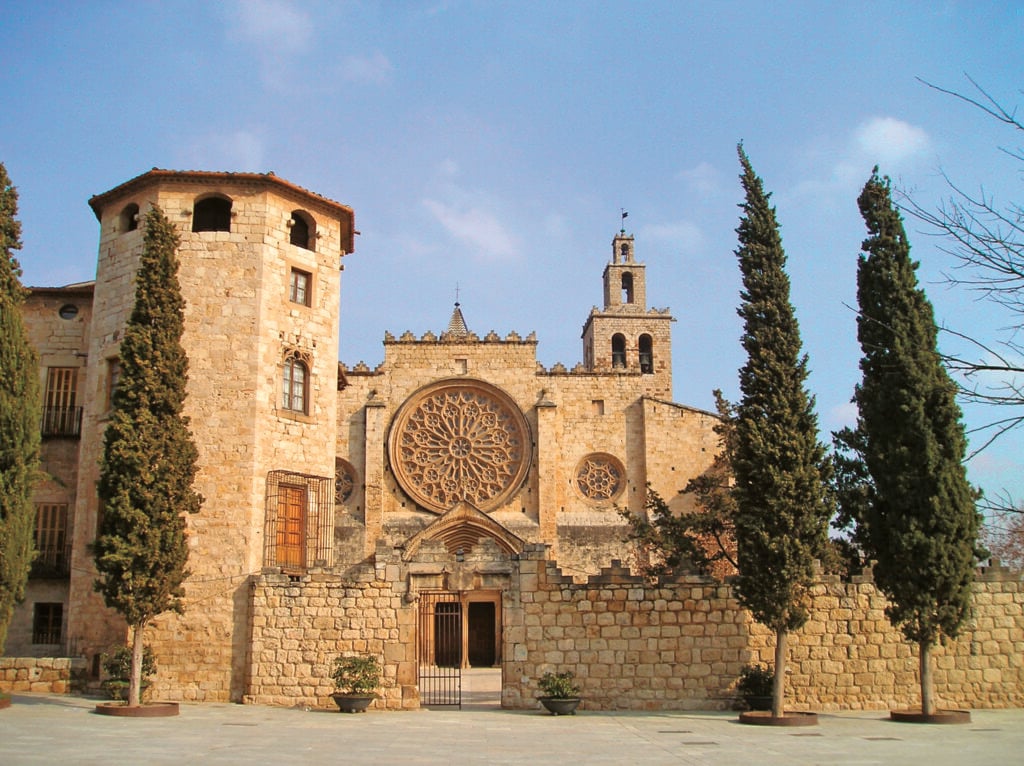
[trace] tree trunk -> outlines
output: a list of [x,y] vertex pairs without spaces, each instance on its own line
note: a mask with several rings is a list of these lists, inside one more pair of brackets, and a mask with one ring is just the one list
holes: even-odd
[[788,636],[786,630],[781,628],[776,631],[776,642],[772,702],[772,717],[781,717],[784,712],[785,688],[785,676],[787,649],[787,640]]
[[141,682],[144,651],[144,631],[145,623],[134,626],[133,637],[131,672],[128,701],[128,705],[132,707],[139,706],[141,702]]
[[934,690],[931,657],[931,642],[921,641],[919,645],[919,672],[921,691],[921,710],[924,715],[933,715],[935,710]]

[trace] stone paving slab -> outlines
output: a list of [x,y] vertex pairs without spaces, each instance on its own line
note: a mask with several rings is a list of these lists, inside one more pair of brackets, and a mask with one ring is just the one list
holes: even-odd
[[645,713],[583,711],[572,717],[552,717],[541,711],[508,711],[481,705],[464,710],[436,709],[412,712],[370,712],[358,715],[231,704],[182,704],[178,718],[128,719],[99,716],[92,712],[97,700],[71,696],[15,694],[13,706],[0,712],[0,765],[33,764],[312,764],[345,762],[355,764],[645,764],[756,764],[760,766],[804,764],[853,765],[882,764],[960,766],[1024,763],[1024,710],[973,710],[970,725],[926,726],[890,722],[885,711],[820,714],[818,727],[798,729],[743,726],[735,713],[702,711]]

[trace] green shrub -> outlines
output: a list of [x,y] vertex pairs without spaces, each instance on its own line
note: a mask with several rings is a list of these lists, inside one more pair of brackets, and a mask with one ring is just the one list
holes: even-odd
[[382,669],[376,657],[369,655],[360,656],[340,656],[336,659],[332,673],[332,678],[339,693],[358,695],[373,694],[380,684]]
[[543,696],[559,699],[573,698],[579,695],[580,687],[574,681],[574,673],[570,671],[557,673],[547,672],[539,679],[538,685]]
[[742,667],[736,687],[738,693],[745,698],[754,697],[769,697],[773,695],[774,673],[770,666],[757,664],[749,664]]

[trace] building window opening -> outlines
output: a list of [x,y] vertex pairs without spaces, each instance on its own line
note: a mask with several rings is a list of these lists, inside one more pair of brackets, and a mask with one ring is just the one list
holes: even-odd
[[217,231],[230,231],[232,204],[230,199],[215,196],[205,198],[195,202],[192,220],[192,232]]
[[119,216],[118,229],[122,232],[134,231],[138,229],[139,217],[139,206],[134,203],[130,203],[122,210]]
[[654,372],[653,355],[653,342],[650,335],[645,334],[640,336],[638,345],[639,351],[639,361],[641,372],[646,374],[650,374]]
[[285,359],[283,368],[282,405],[284,409],[308,415],[308,392],[309,370],[308,364],[295,353],[290,353]]
[[311,306],[311,291],[312,275],[308,272],[293,268],[290,273],[289,296],[289,301],[305,306]]
[[37,554],[32,564],[31,574],[35,577],[67,577],[70,572],[70,549],[67,531],[68,504],[39,504],[36,508],[36,522],[34,534],[34,544]]
[[625,338],[622,334],[618,333],[613,336],[611,341],[612,351],[612,367],[618,369],[626,368],[626,343]]
[[622,295],[621,299],[624,304],[632,304],[634,300],[634,288],[633,275],[629,271],[622,274],[621,282],[622,288]]
[[333,561],[334,505],[334,479],[283,471],[271,471],[267,478],[264,566],[279,567],[284,572],[290,574],[300,573],[310,567],[330,567]]
[[43,411],[42,436],[68,436],[75,437],[80,436],[82,408],[76,405],[76,388],[79,368],[62,368],[48,367]]
[[315,225],[310,217],[302,211],[296,210],[291,212],[291,217],[289,222],[290,230],[289,236],[290,244],[309,250],[313,250],[313,243],[315,236]]
[[620,251],[621,261],[625,262],[630,260],[629,256],[630,254],[629,245],[625,243],[620,245]]
[[62,639],[63,603],[35,603],[33,613],[33,623],[32,644],[60,644]]

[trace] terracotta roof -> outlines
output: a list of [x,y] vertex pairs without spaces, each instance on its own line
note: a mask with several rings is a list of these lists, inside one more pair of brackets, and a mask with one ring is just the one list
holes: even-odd
[[[106,192],[95,195],[89,199],[89,204],[100,221],[103,207],[111,200],[133,192],[138,188],[146,186],[155,181],[165,181],[185,183],[208,183],[218,181],[233,183],[271,185],[281,190],[316,200],[322,205],[332,209],[339,216],[348,218],[352,234],[350,235],[354,240],[354,213],[351,207],[306,189],[277,176],[273,172],[261,173],[209,171],[188,170],[183,171],[154,168],[121,184]],[[355,241],[348,243],[347,252],[353,252]]]

